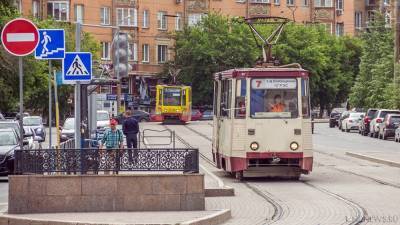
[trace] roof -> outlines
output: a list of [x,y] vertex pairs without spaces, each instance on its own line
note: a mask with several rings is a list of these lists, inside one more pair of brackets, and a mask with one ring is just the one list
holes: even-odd
[[244,68],[232,69],[216,73],[214,78],[218,78],[218,76],[227,77],[227,78],[234,77],[232,78],[241,77],[308,77],[310,73],[306,70],[299,68],[293,68],[273,67],[269,67],[263,68],[265,67],[261,68]]

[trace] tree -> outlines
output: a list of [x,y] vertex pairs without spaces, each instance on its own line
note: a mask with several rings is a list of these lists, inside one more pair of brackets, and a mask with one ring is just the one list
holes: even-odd
[[383,108],[389,108],[396,107],[396,102],[397,96],[393,84],[394,64],[393,60],[394,54],[393,50],[394,46],[392,30],[387,28],[384,19],[382,15],[377,15],[376,20],[371,23],[369,28],[361,35],[363,53],[361,57],[361,61],[359,73],[356,81],[351,90],[350,98],[350,102],[354,107]]

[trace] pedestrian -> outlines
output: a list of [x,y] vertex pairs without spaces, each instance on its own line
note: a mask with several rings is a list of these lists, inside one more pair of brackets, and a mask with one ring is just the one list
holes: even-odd
[[123,132],[126,137],[128,152],[129,161],[132,162],[132,149],[133,147],[134,156],[136,160],[137,154],[137,148],[138,144],[137,137],[139,130],[139,124],[137,120],[132,116],[132,111],[128,109],[125,113],[125,119],[123,125]]
[[[110,129],[106,130],[100,144],[100,149],[105,149],[105,158],[106,156],[105,165],[105,174],[109,174],[109,169],[113,169],[111,165],[115,164],[115,167],[117,167],[119,160],[120,159],[116,159],[116,151],[120,151],[120,149],[123,149],[123,135],[121,131],[116,127],[118,123],[115,119],[111,119],[113,120],[110,120]],[[114,172],[118,168],[114,168]],[[109,161],[107,161],[107,158],[109,158]],[[116,162],[114,163],[110,163],[114,161]],[[107,168],[110,167],[112,168]]]

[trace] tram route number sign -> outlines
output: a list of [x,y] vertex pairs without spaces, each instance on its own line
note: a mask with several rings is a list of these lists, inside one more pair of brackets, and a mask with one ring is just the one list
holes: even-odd
[[253,79],[252,82],[252,89],[294,89],[298,86],[297,85],[296,79],[281,79],[275,78],[277,79]]

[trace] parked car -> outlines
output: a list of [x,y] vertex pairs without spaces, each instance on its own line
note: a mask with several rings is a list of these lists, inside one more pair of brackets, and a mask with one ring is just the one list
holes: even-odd
[[64,142],[70,139],[72,139],[74,138],[75,128],[75,119],[73,118],[67,118],[64,123],[62,127],[61,126],[60,142]]
[[40,136],[42,139],[41,143],[42,142],[44,142],[46,137],[46,132],[44,127],[42,118],[39,116],[30,116],[28,117],[24,117],[23,120],[23,124],[24,128],[31,128],[34,130],[34,134],[37,136]]
[[201,114],[200,110],[194,109],[193,111],[192,109],[191,117],[191,121],[193,121],[200,120],[202,117],[202,112]]
[[385,140],[390,137],[394,137],[395,135],[395,130],[399,127],[400,121],[400,114],[387,114],[384,118],[382,122],[379,127],[379,132],[378,137]]
[[[17,134],[18,140],[20,136],[20,126],[18,121],[8,120],[4,120],[6,121],[0,121],[0,129],[5,129],[10,128],[14,130]],[[24,129],[23,132],[25,132]],[[25,134],[24,137],[26,137]]]
[[150,121],[150,114],[147,112],[140,110],[133,110],[132,113],[132,115],[137,121],[142,122],[146,122]]
[[1,112],[0,115],[0,120],[5,120],[5,118]]
[[355,112],[351,112],[347,117],[342,120],[342,126],[341,124],[342,129],[340,130],[344,131],[349,132],[352,130],[358,130],[363,117],[364,117],[365,113]]
[[110,116],[108,112],[109,111],[105,111],[102,110],[98,111],[97,112],[97,122],[96,124],[97,128],[101,128],[108,127],[110,122]]
[[346,109],[344,108],[336,108],[332,109],[329,120],[329,127],[332,128],[339,125],[338,122],[341,115]]
[[[23,113],[23,117],[28,117],[31,115],[29,113],[25,112]],[[15,117],[15,120],[19,120],[20,116],[20,113],[17,113]]]
[[351,111],[345,111],[342,113],[341,114],[338,120],[338,126],[339,130],[342,130],[342,121],[348,117]]
[[370,131],[370,123],[375,114],[378,109],[371,108],[369,109],[368,109],[365,115],[365,116],[360,124],[359,129],[359,133],[364,136],[368,135]]
[[213,111],[211,110],[205,110],[202,114],[201,120],[212,120],[213,118]]
[[[14,156],[15,150],[16,150],[20,149],[17,134],[13,128],[5,128],[7,129],[2,128],[1,130],[0,128],[0,175],[2,176],[6,176],[14,173]],[[24,145],[28,144],[28,140],[24,140]]]
[[398,110],[391,110],[385,109],[381,109],[377,111],[376,112],[373,118],[370,123],[370,131],[369,136],[372,137],[378,138],[379,132],[379,127],[383,120],[387,114],[400,114],[400,111]]

